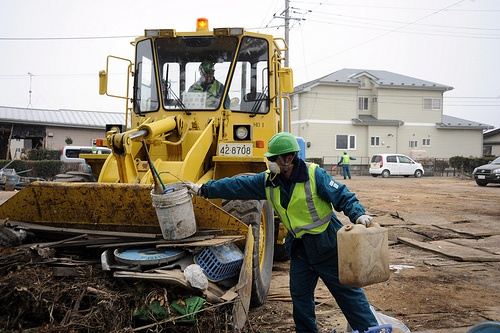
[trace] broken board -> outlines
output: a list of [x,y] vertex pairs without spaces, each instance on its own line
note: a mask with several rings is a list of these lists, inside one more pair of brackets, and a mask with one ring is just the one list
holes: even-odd
[[433,225],[439,228],[451,230],[458,233],[466,234],[471,235],[477,237],[491,236],[496,235],[500,235],[500,227],[494,227],[497,225],[492,223],[487,223],[479,221],[472,221],[474,222],[455,223],[437,224]]
[[497,255],[473,248],[459,245],[448,241],[438,240],[440,241],[425,242],[417,241],[410,238],[401,237],[397,239],[405,244],[410,245],[425,250],[441,254],[459,261],[476,261],[481,262],[500,261],[500,255]]
[[477,239],[452,239],[448,240],[449,242],[463,246],[473,248],[487,252],[496,255],[500,255],[500,235],[496,235],[488,237]]

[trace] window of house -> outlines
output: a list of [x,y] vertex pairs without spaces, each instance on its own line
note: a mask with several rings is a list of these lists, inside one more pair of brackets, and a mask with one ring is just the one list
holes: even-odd
[[423,109],[426,110],[439,110],[441,109],[442,101],[441,99],[431,98],[424,98],[423,101]]
[[483,155],[492,155],[492,150],[493,146],[491,145],[486,145],[488,146],[483,146]]
[[430,147],[431,145],[431,139],[429,138],[424,138],[422,141],[422,146],[425,147]]
[[376,147],[380,146],[380,137],[376,136],[372,136],[370,140],[370,144],[372,147]]
[[358,102],[358,110],[368,110],[368,97],[359,97]]
[[409,143],[409,147],[412,148],[417,148],[417,141],[415,140],[410,140]]
[[339,150],[352,150],[356,149],[356,136],[354,135],[336,135],[336,149]]
[[292,109],[295,110],[299,108],[299,103],[298,94],[295,94],[289,97],[291,98]]

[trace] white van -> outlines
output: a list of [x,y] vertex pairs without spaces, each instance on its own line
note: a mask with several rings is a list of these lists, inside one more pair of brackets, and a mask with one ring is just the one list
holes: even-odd
[[[62,148],[61,157],[60,156],[61,161],[68,163],[85,163],[85,159],[79,157],[80,154],[92,154],[92,146],[66,146]],[[112,149],[105,147],[96,147],[96,154],[110,154]]]
[[373,177],[378,177],[376,176],[382,175],[383,178],[387,178],[392,175],[401,175],[407,177],[412,176],[412,175],[419,179],[424,173],[424,169],[422,164],[416,162],[408,156],[400,154],[379,154],[372,156],[371,161],[369,172]]

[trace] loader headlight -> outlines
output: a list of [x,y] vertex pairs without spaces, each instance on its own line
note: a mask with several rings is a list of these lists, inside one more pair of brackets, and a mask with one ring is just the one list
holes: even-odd
[[237,125],[235,126],[234,127],[234,139],[237,140],[251,140],[251,136],[250,125]]

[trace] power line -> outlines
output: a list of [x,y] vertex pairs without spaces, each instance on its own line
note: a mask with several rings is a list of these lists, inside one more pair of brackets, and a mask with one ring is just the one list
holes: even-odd
[[0,41],[41,41],[74,40],[89,40],[110,39],[117,39],[128,38],[126,39],[135,38],[139,36],[83,36],[81,37],[0,37]]
[[[348,15],[324,12],[320,12],[313,9],[307,12],[308,16],[307,20],[310,22],[316,22],[321,24],[325,24],[351,27],[374,30],[374,29],[392,32],[396,29],[398,33],[405,33],[427,35],[438,35],[450,37],[456,37],[492,39],[500,39],[500,29],[492,28],[487,28],[443,25],[433,24],[428,24],[416,23],[422,19],[408,23],[406,22]],[[429,27],[432,30],[422,30]],[[442,31],[436,31],[436,28],[440,29]],[[497,34],[486,34],[491,32]],[[408,30],[413,29],[414,31]],[[303,9],[298,9],[303,11]]]
[[409,26],[427,18],[438,13],[442,11],[444,11],[465,1],[467,0],[461,0],[459,1],[430,14],[424,16],[418,19],[391,30],[387,32],[363,42],[357,44],[353,46],[343,50],[325,58],[319,60],[314,63],[319,63],[331,58],[342,53],[349,51],[356,48],[360,46],[364,46],[366,44],[390,34],[398,31]]
[[[331,3],[321,2],[299,1],[292,1],[295,3],[313,4],[330,6],[341,7],[354,7],[365,8],[384,9],[409,10],[414,11],[418,10],[427,11],[431,10],[435,11],[440,9],[435,8],[403,7],[385,6],[365,5],[345,4]],[[500,10],[492,9],[446,9],[446,11],[455,12],[496,12]]]
[[[500,31],[500,29],[494,28],[480,28],[476,27],[454,26],[444,25],[430,24],[414,23],[413,25],[436,28],[449,28],[458,29],[473,30],[496,31]],[[339,17],[344,18],[349,18],[362,20],[369,21],[378,21],[397,24],[406,24],[407,22],[389,20],[373,18],[347,15],[330,13],[321,12],[320,14]],[[316,11],[311,10],[310,12],[316,15]]]

